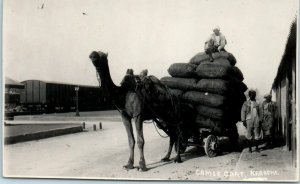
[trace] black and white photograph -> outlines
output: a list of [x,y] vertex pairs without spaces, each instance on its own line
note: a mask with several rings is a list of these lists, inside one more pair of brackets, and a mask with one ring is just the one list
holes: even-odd
[[290,182],[299,182],[298,67],[297,33],[299,1],[294,0],[72,0],[3,0],[2,33],[2,98],[2,176],[6,179],[56,179],[114,181],[159,181]]

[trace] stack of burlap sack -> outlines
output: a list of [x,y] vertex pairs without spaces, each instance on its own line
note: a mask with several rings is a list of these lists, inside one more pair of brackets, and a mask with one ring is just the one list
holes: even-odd
[[210,128],[216,133],[222,134],[229,129],[233,129],[236,134],[236,129],[235,125],[240,119],[240,113],[243,102],[247,99],[244,94],[248,87],[242,82],[244,78],[242,73],[239,68],[235,66],[236,60],[234,56],[227,52],[213,53],[214,62],[210,62],[207,54],[203,53],[199,53],[192,58],[189,63],[175,63],[170,66],[168,70],[171,77],[163,77],[160,81],[171,89],[171,92],[184,102],[192,105],[197,113],[195,120],[197,127],[202,128]]

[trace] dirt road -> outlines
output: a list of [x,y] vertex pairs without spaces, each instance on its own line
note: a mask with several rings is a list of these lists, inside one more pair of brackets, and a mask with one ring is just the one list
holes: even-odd
[[[180,164],[171,162],[161,162],[160,159],[166,154],[168,146],[168,138],[161,138],[156,131],[153,124],[144,124],[145,144],[145,152],[146,164],[150,171],[144,172],[140,172],[135,169],[127,171],[121,167],[127,163],[128,155],[129,157],[127,138],[125,130],[121,122],[108,121],[103,123],[103,130],[92,131],[92,122],[87,122],[87,128],[85,132],[40,140],[4,146],[4,160],[3,164],[5,176],[18,177],[37,177],[60,178],[85,178],[98,179],[103,178],[145,179],[158,180],[164,179],[175,180],[223,180],[240,179],[233,176],[240,154],[239,152],[226,154],[213,158],[209,158],[205,155],[203,150],[193,147],[189,147],[187,151],[182,157],[184,162]],[[136,145],[135,152],[135,166],[138,166],[139,155]],[[173,151],[171,158],[174,158],[175,152]],[[222,174],[214,173],[215,170],[219,171]]]

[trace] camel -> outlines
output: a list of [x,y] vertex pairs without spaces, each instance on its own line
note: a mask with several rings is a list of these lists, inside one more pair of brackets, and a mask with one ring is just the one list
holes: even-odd
[[[127,164],[123,166],[126,169],[134,169],[134,155],[135,139],[133,133],[132,120],[135,120],[135,123],[137,135],[137,141],[140,157],[138,170],[145,171],[147,170],[144,154],[144,146],[143,123],[146,120],[155,120],[157,126],[165,131],[170,138],[169,148],[167,154],[161,161],[170,161],[170,156],[174,144],[177,140],[177,147],[180,148],[178,135],[179,133],[179,127],[174,125],[179,121],[177,116],[178,112],[171,108],[167,108],[175,101],[171,101],[172,97],[168,96],[169,94],[161,96],[158,95],[154,92],[147,92],[142,90],[137,90],[138,86],[136,78],[133,74],[133,70],[129,69],[120,86],[116,86],[112,80],[110,74],[107,56],[109,55],[99,51],[93,51],[89,57],[95,67],[98,74],[105,98],[110,99],[120,112],[127,134],[130,151],[129,159]],[[181,162],[180,151],[177,151],[177,155],[174,161],[179,163]],[[153,85],[153,81],[159,82],[159,80],[152,76],[152,82],[147,84]],[[162,89],[160,85],[159,88],[164,92],[168,89]],[[167,119],[168,121],[163,121],[160,119]],[[148,100],[146,99],[150,96],[152,97]],[[158,103],[162,101],[164,103]]]

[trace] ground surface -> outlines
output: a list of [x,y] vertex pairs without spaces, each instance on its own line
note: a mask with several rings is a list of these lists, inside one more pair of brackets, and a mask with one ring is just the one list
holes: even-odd
[[[156,131],[153,124],[144,124],[145,150],[146,165],[150,169],[146,172],[141,172],[136,169],[127,171],[122,168],[127,162],[129,156],[127,138],[126,132],[121,121],[104,121],[99,118],[102,122],[103,130],[99,130],[98,122],[86,122],[86,129],[84,132],[45,139],[4,146],[4,175],[11,177],[39,177],[60,178],[121,179],[178,180],[268,180],[295,179],[295,171],[291,166],[290,153],[282,150],[278,148],[250,154],[245,150],[242,152],[223,152],[223,154],[214,158],[208,158],[205,154],[202,148],[189,147],[186,153],[182,155],[183,164],[176,164],[172,162],[161,162],[160,159],[166,154],[168,145],[168,139],[161,138]],[[138,166],[139,156],[138,150],[136,145],[135,152],[135,166]],[[264,174],[262,175],[250,173],[250,171],[270,171],[268,175]],[[97,131],[93,131],[92,126],[97,123]],[[176,152],[173,152],[171,158],[174,158]],[[244,131],[240,127],[239,132]]]

